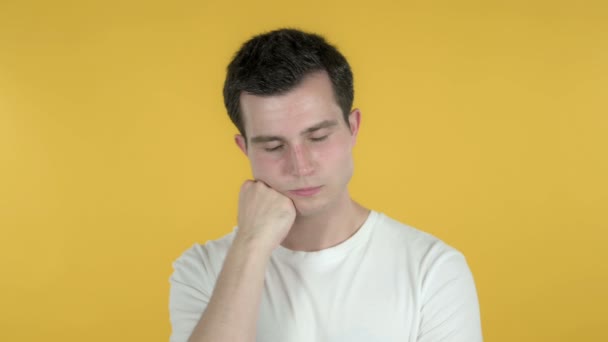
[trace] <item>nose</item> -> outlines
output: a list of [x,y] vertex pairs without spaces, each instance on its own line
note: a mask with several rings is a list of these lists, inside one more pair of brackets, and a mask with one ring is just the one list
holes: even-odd
[[291,150],[289,154],[289,161],[288,161],[290,173],[294,175],[299,177],[304,176],[308,176],[314,172],[314,164],[311,157],[310,151],[304,146],[300,145],[295,145]]

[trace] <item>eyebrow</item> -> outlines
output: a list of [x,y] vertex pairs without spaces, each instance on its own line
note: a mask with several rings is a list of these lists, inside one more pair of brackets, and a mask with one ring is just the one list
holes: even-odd
[[[307,128],[300,133],[300,135],[304,135],[312,133],[321,129],[335,126],[338,124],[337,120],[325,120],[308,128]],[[261,135],[250,138],[252,143],[263,143],[275,141],[283,141],[287,140],[283,137],[274,135]]]

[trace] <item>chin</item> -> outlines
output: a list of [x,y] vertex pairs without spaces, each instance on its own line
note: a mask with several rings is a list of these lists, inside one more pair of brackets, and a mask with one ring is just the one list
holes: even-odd
[[293,200],[296,210],[297,216],[302,217],[310,217],[318,214],[324,211],[327,207],[326,203],[321,203],[321,201],[310,201],[302,200],[296,199],[298,200]]

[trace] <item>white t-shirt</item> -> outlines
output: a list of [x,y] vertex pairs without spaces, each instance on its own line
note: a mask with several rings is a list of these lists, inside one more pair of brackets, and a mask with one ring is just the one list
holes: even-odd
[[[272,253],[266,272],[256,338],[258,342],[460,342],[477,342],[482,340],[478,300],[473,278],[465,259],[461,253],[431,235],[400,223],[380,213],[372,211],[362,227],[351,237],[337,246],[315,252],[292,251],[280,246]],[[174,272],[170,278],[170,317],[172,325],[171,342],[187,341],[208,303],[225,257],[235,235],[234,231],[219,240],[210,241],[203,245],[195,244],[173,263]]]

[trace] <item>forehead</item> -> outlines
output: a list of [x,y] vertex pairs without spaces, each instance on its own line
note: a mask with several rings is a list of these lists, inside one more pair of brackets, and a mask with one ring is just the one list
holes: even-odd
[[240,101],[245,130],[248,137],[260,134],[281,134],[288,135],[316,124],[321,121],[334,119],[342,115],[341,110],[336,101],[330,79],[326,72],[318,72],[306,76],[295,88],[284,94],[268,96],[262,96],[245,93],[241,94]]

